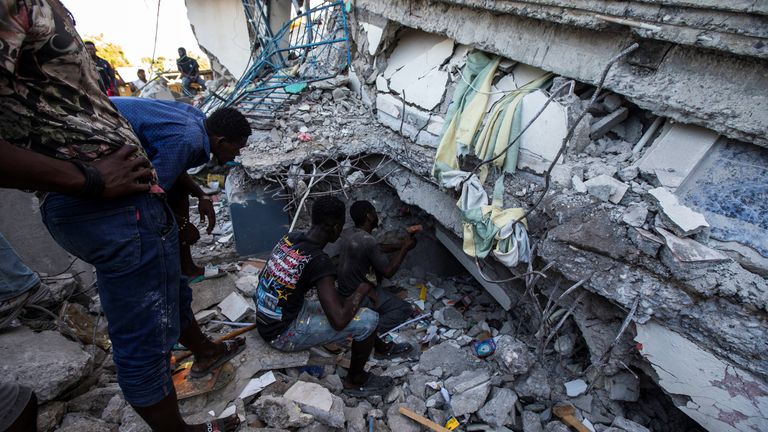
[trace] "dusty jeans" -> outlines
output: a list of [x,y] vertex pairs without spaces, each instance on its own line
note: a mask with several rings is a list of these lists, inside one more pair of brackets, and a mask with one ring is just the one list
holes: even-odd
[[178,230],[171,213],[164,200],[156,195],[142,194],[111,200],[90,200],[49,193],[41,208],[43,220],[54,239],[66,250],[96,268],[100,300],[108,321],[109,336],[113,344],[113,358],[117,369],[118,381],[127,401],[134,406],[148,406],[159,402],[173,390],[169,360],[170,350],[178,339],[181,329],[194,322],[191,306],[192,292],[180,272],[178,237]]
[[6,300],[20,295],[26,292],[40,283],[39,277],[30,268],[25,265],[12,247],[0,233],[0,301]]
[[270,342],[271,346],[278,350],[288,352],[299,351],[334,342],[341,342],[350,337],[357,341],[366,340],[375,330],[378,323],[378,313],[366,308],[360,308],[350,323],[341,331],[334,330],[327,318],[319,301],[315,300],[305,300],[301,310],[296,318],[283,333]]

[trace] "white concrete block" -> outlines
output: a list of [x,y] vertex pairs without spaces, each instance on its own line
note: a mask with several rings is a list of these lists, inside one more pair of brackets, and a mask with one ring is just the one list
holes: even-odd
[[[521,137],[520,156],[518,162],[518,168],[527,168],[539,174],[544,172],[556,155],[567,132],[567,112],[566,108],[554,100],[546,108],[539,117]],[[523,128],[541,109],[549,96],[544,92],[539,90],[528,95],[524,98],[521,112],[522,118],[521,124]]]
[[361,21],[361,25],[366,33],[368,42],[368,50],[370,55],[374,55],[378,49],[380,43],[382,38],[383,32],[383,28],[370,23],[364,22]]
[[686,206],[679,203],[678,197],[673,194],[667,189],[663,187],[648,190],[649,194],[657,204],[663,219],[665,223],[668,223],[675,233],[681,236],[688,236],[700,232],[702,229],[710,227],[703,214],[697,212]]
[[389,88],[388,83],[386,77],[385,79],[382,75],[378,75],[376,79],[376,85],[377,91],[384,93],[388,93],[389,92]]
[[583,379],[579,379],[571,381],[564,383],[564,385],[566,390],[567,396],[571,397],[575,397],[580,395],[585,392],[588,387],[587,383]]
[[333,397],[329,390],[317,384],[303,381],[297,381],[284,395],[285,398],[294,401],[300,405],[304,405],[316,408],[320,410],[329,412],[333,404]]
[[376,99],[376,108],[380,111],[384,112],[392,117],[399,119],[401,115],[402,101],[392,95],[379,93]]
[[384,73],[385,78],[392,78],[395,73],[405,69],[412,74],[410,78],[415,78],[439,66],[453,53],[454,41],[436,34],[423,32],[418,30],[405,30],[401,36],[396,46],[387,61],[387,68]]
[[638,163],[639,170],[646,174],[656,174],[663,186],[674,189],[678,187],[699,163],[716,142],[719,136],[716,132],[701,127],[676,123],[672,124],[668,122],[657,139],[646,152]]
[[654,228],[663,238],[666,245],[677,260],[683,262],[717,262],[729,260],[729,257],[718,251],[708,247],[692,239],[679,237],[670,232],[658,227]]
[[[629,186],[622,182],[614,178],[604,174],[602,174],[583,183],[591,193],[601,199],[609,201],[615,204],[619,203],[628,189],[629,189]],[[610,192],[604,197],[599,196],[592,192],[592,188],[601,187],[603,186],[610,188]]]
[[637,333],[636,339],[642,357],[648,361],[658,374],[658,383],[667,393],[684,396],[674,400],[680,401],[679,409],[710,431],[725,431],[752,432],[758,430],[765,430],[768,410],[768,387],[763,380],[752,375],[748,372],[723,361],[686,338],[654,321],[650,321],[644,324],[636,324]]
[[[438,106],[442,101],[444,97],[448,80],[448,73],[437,69],[433,69],[420,78],[407,84],[398,91],[405,96],[406,101],[428,110],[432,110]],[[393,81],[404,75],[401,72],[393,76]],[[395,85],[400,84],[395,81]]]
[[515,82],[518,88],[523,86],[539,78],[547,72],[543,70],[523,63],[519,63],[514,69],[512,73],[514,77]]
[[276,381],[273,371],[270,371],[257,378],[251,379],[246,385],[238,397],[240,399],[244,399],[248,397],[256,394],[260,392],[265,388]]
[[222,314],[232,321],[236,322],[243,318],[249,311],[254,311],[255,309],[252,301],[250,301],[237,292],[233,292],[222,301],[219,305]]

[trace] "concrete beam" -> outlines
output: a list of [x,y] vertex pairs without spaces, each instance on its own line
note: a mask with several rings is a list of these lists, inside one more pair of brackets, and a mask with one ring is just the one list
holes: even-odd
[[[768,60],[742,57],[715,51],[677,45],[659,47],[657,41],[641,40],[641,49],[612,68],[606,80],[606,88],[621,94],[640,107],[661,116],[706,127],[732,138],[768,147],[768,93],[758,90],[768,88]],[[448,36],[460,43],[469,45],[584,82],[596,84],[606,63],[623,48],[636,41],[636,37],[629,30],[599,31],[507,14],[503,15],[456,5],[415,0],[393,0],[388,2],[358,0],[357,7],[410,27]]]

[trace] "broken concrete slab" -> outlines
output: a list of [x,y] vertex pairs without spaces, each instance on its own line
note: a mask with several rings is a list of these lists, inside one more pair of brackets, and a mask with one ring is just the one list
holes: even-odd
[[370,55],[375,55],[377,51],[382,38],[384,29],[374,24],[368,23],[369,22],[360,21],[360,24],[367,36],[368,46],[368,51]]
[[509,335],[501,335],[496,342],[497,349],[495,355],[507,369],[511,373],[517,375],[523,374],[527,372],[535,361],[535,357],[525,343]]
[[677,197],[664,187],[659,187],[647,191],[659,208],[659,213],[666,225],[670,227],[678,236],[685,237],[695,234],[709,227],[708,223],[703,215],[680,203]]
[[435,312],[435,319],[443,325],[449,328],[454,329],[464,329],[467,327],[467,323],[463,316],[455,307],[449,306]]
[[424,402],[414,396],[409,396],[405,403],[392,404],[387,411],[387,424],[391,431],[402,432],[417,432],[421,431],[421,426],[416,422],[400,413],[398,408],[404,407],[418,414],[423,415],[426,411],[426,407]]
[[401,111],[402,103],[399,99],[391,95],[379,93],[376,98],[376,109],[396,119],[399,119],[401,115]]
[[522,422],[523,432],[543,432],[543,428],[541,422],[540,416],[536,413],[528,410],[522,412]]
[[511,74],[514,78],[517,88],[522,87],[531,82],[541,77],[548,72],[544,70],[524,63],[518,63],[514,68]]
[[228,274],[223,277],[210,279],[206,279],[190,286],[193,292],[192,309],[195,314],[219,303],[223,300],[230,294],[235,291],[236,283],[234,276]]
[[[722,360],[679,334],[654,321],[650,321],[644,324],[638,324],[635,340],[641,344],[640,354],[648,361],[658,375],[658,383],[667,393],[684,396],[678,399],[673,399],[682,411],[709,430],[732,430],[747,432],[764,429],[766,414],[768,410],[768,388],[763,381],[748,372]],[[727,401],[727,405],[721,405],[720,401]]]
[[646,152],[637,165],[642,173],[653,175],[662,173],[659,180],[663,186],[673,189],[679,187],[682,183],[701,161],[713,146],[719,137],[717,133],[701,127],[669,122],[664,127],[659,137]]
[[605,202],[609,201],[615,204],[619,203],[628,189],[629,189],[629,186],[622,182],[612,177],[605,174],[602,174],[584,182],[584,184],[590,194]]
[[628,114],[628,108],[623,107],[596,121],[590,128],[590,137],[592,140],[596,140],[604,136],[605,134],[627,118]]
[[664,239],[666,245],[672,254],[678,261],[690,263],[709,262],[720,262],[730,260],[726,255],[714,249],[708,247],[692,239],[679,237],[661,228],[657,227],[655,229]]
[[[518,168],[528,169],[538,174],[544,173],[557,154],[567,133],[567,109],[558,102],[552,101],[544,110],[538,118],[526,131],[520,138],[520,151],[518,163]],[[521,112],[521,125],[527,125],[541,109],[547,101],[548,95],[541,90],[536,90],[523,98]]]
[[648,215],[648,211],[647,207],[642,205],[636,204],[632,204],[623,212],[622,217],[622,221],[628,225],[635,227],[642,227],[646,220]]
[[333,403],[332,394],[325,388],[317,384],[303,381],[297,381],[284,395],[284,397],[297,403],[301,406],[309,406],[324,411],[329,411]]
[[290,428],[307,426],[313,422],[313,416],[303,413],[296,403],[285,398],[265,395],[258,398],[251,407],[258,418],[269,426],[278,427]]
[[237,292],[233,292],[222,301],[219,305],[222,314],[227,317],[231,321],[238,322],[250,312],[254,312],[256,308],[251,299],[247,299]]
[[441,366],[445,375],[457,375],[464,371],[476,368],[481,362],[477,359],[468,353],[466,349],[460,348],[448,341],[434,346],[422,353],[419,362],[419,368],[424,371],[432,370]]
[[466,370],[459,375],[452,377],[445,381],[444,386],[451,396],[450,404],[455,416],[459,416],[476,412],[483,406],[490,391],[490,376],[487,370],[481,369]]
[[88,366],[92,360],[91,354],[82,348],[80,344],[67,339],[57,332],[47,331],[36,333],[26,327],[22,326],[0,333],[0,374],[4,381],[16,382],[33,389],[41,403],[54,399],[70,387],[84,378]]
[[514,406],[518,399],[517,395],[512,390],[505,388],[493,388],[490,399],[478,412],[478,416],[485,422],[492,426],[498,428],[511,423],[514,419],[515,411]]
[[640,386],[639,379],[631,373],[625,371],[606,378],[605,385],[611,399],[621,401],[635,402],[639,399],[640,391]]
[[577,379],[572,381],[566,382],[564,384],[567,396],[570,397],[576,397],[582,394],[587,390],[588,386],[584,380],[580,379]]

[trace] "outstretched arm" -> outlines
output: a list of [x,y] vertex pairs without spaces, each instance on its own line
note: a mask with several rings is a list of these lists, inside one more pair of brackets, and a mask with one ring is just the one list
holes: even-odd
[[344,299],[338,294],[335,284],[335,278],[332,276],[327,276],[320,279],[316,284],[318,291],[319,300],[328,319],[334,329],[339,331],[343,329],[351,322],[358,310],[362,301],[374,287],[368,283],[363,282],[352,295]]

